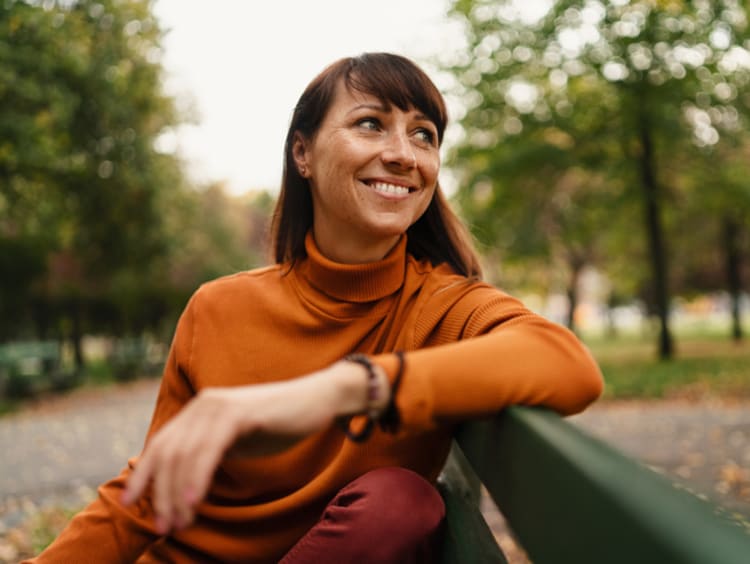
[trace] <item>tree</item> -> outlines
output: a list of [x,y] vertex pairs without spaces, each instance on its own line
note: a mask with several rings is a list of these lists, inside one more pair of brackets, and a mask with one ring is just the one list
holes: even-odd
[[[747,275],[748,235],[747,220],[750,215],[750,186],[746,177],[747,162],[750,157],[750,140],[743,131],[741,135],[735,135],[732,143],[727,142],[707,147],[696,147],[681,167],[683,190],[687,195],[682,203],[680,229],[677,234],[684,245],[678,258],[680,265],[678,281],[687,292],[705,291],[714,292],[725,290],[730,300],[730,329],[732,338],[737,342],[743,339],[740,311],[743,283]],[[694,227],[700,224],[704,225],[699,231]]]
[[0,318],[14,323],[3,323],[0,334],[7,338],[12,330],[19,334],[18,327],[26,312],[24,308],[31,298],[34,282],[40,279],[46,271],[47,258],[56,245],[57,223],[60,214],[56,191],[48,189],[48,179],[64,170],[67,151],[66,133],[75,102],[74,97],[68,90],[55,87],[61,76],[74,71],[77,65],[75,58],[65,48],[66,42],[63,36],[56,34],[57,22],[51,12],[20,2],[6,2],[0,8],[0,243],[3,249],[0,273]]
[[[735,115],[745,115],[749,100],[739,95],[747,77],[745,40],[748,36],[746,10],[733,0],[676,1],[636,0],[630,2],[559,0],[540,18],[524,21],[518,3],[477,0],[455,0],[451,11],[466,23],[469,50],[450,67],[464,88],[469,108],[460,123],[467,132],[460,167],[475,171],[476,162],[465,157],[474,151],[484,155],[484,165],[493,160],[494,148],[506,155],[546,130],[569,140],[568,155],[573,164],[607,180],[602,184],[621,187],[621,204],[641,202],[651,273],[650,296],[660,322],[659,351],[662,358],[670,358],[673,349],[669,321],[667,249],[664,221],[665,184],[669,177],[665,163],[675,151],[684,150],[684,138],[707,133],[690,124],[690,107],[721,110],[735,108]],[[544,171],[545,162],[538,162],[538,171]]]
[[[596,170],[598,164],[613,148],[602,127],[598,131],[591,125],[607,123],[603,113],[591,112],[585,121],[564,113],[554,122],[523,120],[511,95],[509,104],[493,99],[495,88],[490,80],[475,86],[487,102],[479,125],[468,115],[462,122],[466,130],[466,140],[449,159],[463,172],[459,202],[482,239],[490,238],[502,251],[504,261],[528,261],[529,257],[547,263],[552,285],[564,287],[569,298],[568,325],[572,328],[577,299],[578,280],[584,266],[600,261],[604,254],[605,228],[613,223],[611,211],[618,203],[621,186]],[[590,84],[582,83],[576,88],[579,100],[588,100],[601,112],[607,112],[607,104],[593,104],[604,99]],[[491,123],[503,124],[487,134]],[[568,104],[563,98],[557,104]]]
[[[85,0],[37,3],[8,0],[0,9],[0,139],[0,239],[19,249],[36,249],[35,267],[26,269],[25,285],[34,296],[37,325],[42,333],[49,327],[64,329],[74,342],[77,362],[82,363],[80,341],[87,324],[100,323],[103,311],[117,312],[112,300],[116,282],[130,272],[146,272],[166,251],[162,213],[164,202],[178,200],[186,187],[176,158],[156,152],[155,140],[179,119],[172,99],[161,92],[160,30],[148,0]],[[14,290],[1,282],[3,295],[13,295]]]

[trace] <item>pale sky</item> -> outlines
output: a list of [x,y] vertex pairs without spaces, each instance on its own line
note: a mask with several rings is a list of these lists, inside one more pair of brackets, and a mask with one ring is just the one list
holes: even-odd
[[[199,124],[181,127],[175,134],[162,137],[162,149],[176,148],[186,161],[191,175],[197,181],[225,180],[230,193],[240,193],[250,189],[277,189],[280,181],[284,138],[293,106],[307,83],[328,64],[339,58],[367,51],[393,51],[423,63],[439,53],[450,53],[462,45],[463,35],[458,24],[446,18],[448,0],[379,0],[375,2],[351,0],[214,0],[210,3],[191,0],[157,0],[155,10],[164,28],[170,30],[165,39],[165,65],[169,73],[167,91],[195,107]],[[440,79],[428,65],[422,65],[442,89]]]

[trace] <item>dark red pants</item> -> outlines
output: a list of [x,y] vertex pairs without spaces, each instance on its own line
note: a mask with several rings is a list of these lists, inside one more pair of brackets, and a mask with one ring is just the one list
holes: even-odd
[[281,564],[317,564],[328,563],[347,564],[392,564],[432,562],[433,546],[437,539],[437,533],[445,512],[443,501],[436,489],[418,474],[402,468],[383,468],[371,471],[345,486],[325,509],[320,520],[281,560]]

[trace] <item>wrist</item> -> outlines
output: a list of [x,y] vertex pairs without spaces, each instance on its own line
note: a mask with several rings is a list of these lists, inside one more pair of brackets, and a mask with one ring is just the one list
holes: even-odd
[[390,396],[390,385],[387,374],[381,367],[368,361],[362,361],[352,360],[347,358],[333,365],[339,396],[337,415],[344,416],[366,414],[373,418],[378,418],[389,404]]
[[[349,355],[343,360],[349,364],[359,364],[367,377],[364,398],[360,400],[359,408],[352,414],[345,412],[337,418],[337,422],[348,438],[354,442],[360,443],[366,441],[371,434],[375,425],[376,420],[383,431],[396,434],[400,425],[400,417],[396,406],[395,399],[404,371],[404,355],[402,351],[395,351],[395,355],[398,362],[398,369],[392,385],[383,369],[373,364],[369,357],[359,354]],[[353,431],[350,426],[353,414],[362,413],[363,408],[366,415],[365,422],[358,430]],[[360,395],[362,385],[360,380]],[[386,391],[381,396],[381,390]]]

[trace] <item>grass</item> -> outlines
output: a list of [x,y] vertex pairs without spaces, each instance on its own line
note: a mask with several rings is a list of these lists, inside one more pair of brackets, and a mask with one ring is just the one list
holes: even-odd
[[80,505],[58,504],[39,508],[27,507],[25,519],[15,527],[0,532],[0,563],[16,562],[37,555],[53,541],[77,512],[84,507]]
[[703,336],[685,336],[676,340],[676,350],[673,360],[661,361],[657,357],[654,341],[632,338],[608,340],[593,340],[588,343],[602,370],[605,381],[605,399],[653,399],[676,398],[700,399],[710,397],[733,398],[750,398],[750,342],[735,343],[728,339],[720,340],[711,335]]

